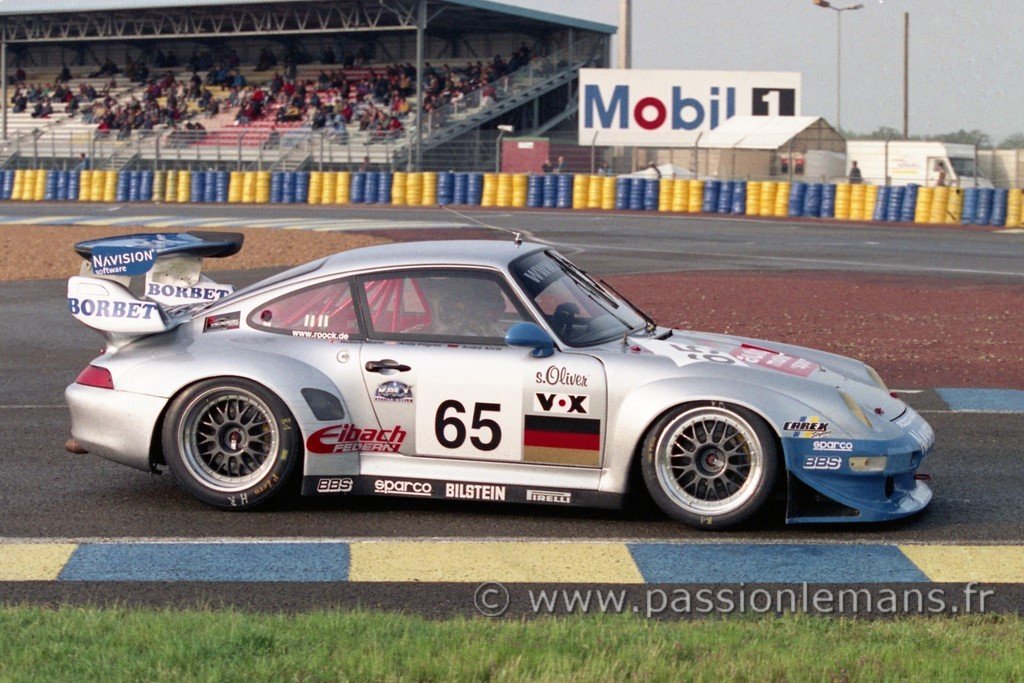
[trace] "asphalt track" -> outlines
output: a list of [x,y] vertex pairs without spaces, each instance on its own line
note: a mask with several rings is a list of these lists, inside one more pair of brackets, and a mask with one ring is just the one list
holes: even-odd
[[[922,515],[893,524],[784,527],[779,513],[745,529],[712,538],[666,519],[643,494],[636,494],[624,511],[600,511],[367,498],[310,498],[282,501],[259,513],[229,514],[203,507],[178,490],[168,476],[151,476],[89,456],[72,456],[62,449],[68,418],[61,391],[99,350],[98,337],[66,315],[64,281],[23,281],[0,285],[0,377],[0,538],[6,541],[48,539],[242,539],[538,539],[704,543],[847,544],[1011,546],[1002,564],[1010,564],[1014,583],[1024,582],[1024,559],[1015,547],[1024,545],[1024,471],[1021,466],[1024,420],[1019,413],[956,411],[932,389],[905,395],[935,426],[939,445],[925,468],[934,476],[935,500]],[[319,207],[75,206],[72,211],[38,203],[7,208],[0,222],[72,222],[113,225],[166,221],[167,216],[199,228],[271,224],[266,227],[316,229],[333,221],[333,229],[367,231],[368,224],[386,227],[385,235],[411,239],[422,229],[471,228],[517,230],[559,246],[591,271],[606,274],[712,269],[827,270],[851,273],[917,274],[960,280],[1024,284],[1024,235],[987,230],[861,226],[826,223],[557,212],[450,211],[370,209],[338,211]],[[376,606],[441,614],[469,611],[471,590],[460,583],[433,584],[433,589],[390,581],[311,588],[303,583],[250,584],[250,589],[229,598],[222,584],[99,584],[5,583],[0,572],[0,600],[58,602],[118,599],[155,604],[210,601],[249,607],[300,608],[328,604]],[[1022,611],[1024,593],[1016,586],[1005,586],[997,604],[1003,609]],[[266,273],[232,273],[219,279],[242,285]]]

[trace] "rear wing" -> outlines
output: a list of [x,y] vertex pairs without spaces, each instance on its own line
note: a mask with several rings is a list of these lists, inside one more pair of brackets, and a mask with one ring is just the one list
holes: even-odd
[[[213,302],[234,292],[233,286],[218,284],[201,274],[203,258],[223,258],[240,252],[245,236],[239,233],[205,232],[174,233],[139,234],[84,241],[75,245],[75,250],[83,259],[79,275],[68,279],[68,308],[76,319],[104,335],[110,347],[116,348],[136,338],[169,330],[191,318],[186,310],[173,307]],[[145,276],[141,298],[131,292],[132,277]]]

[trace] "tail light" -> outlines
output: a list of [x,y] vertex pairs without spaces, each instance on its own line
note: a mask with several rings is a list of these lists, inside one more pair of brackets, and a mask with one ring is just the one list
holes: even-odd
[[76,379],[76,383],[89,386],[106,389],[114,389],[111,373],[107,369],[93,365],[89,365],[80,373]]

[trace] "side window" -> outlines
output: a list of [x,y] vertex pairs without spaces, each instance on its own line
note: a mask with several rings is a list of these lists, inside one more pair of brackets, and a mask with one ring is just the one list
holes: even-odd
[[248,321],[251,326],[259,330],[290,335],[294,337],[331,340],[343,340],[361,335],[349,280],[336,280],[290,293],[256,308],[250,315]]
[[509,294],[497,274],[455,270],[431,270],[387,274],[363,278],[360,282],[365,294],[368,310],[367,320],[371,336],[383,339],[437,341],[466,341],[482,343],[501,343],[510,326],[528,319],[519,305]]

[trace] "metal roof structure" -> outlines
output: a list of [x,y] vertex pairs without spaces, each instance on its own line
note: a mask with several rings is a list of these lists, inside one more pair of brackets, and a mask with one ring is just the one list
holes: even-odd
[[784,146],[797,136],[818,123],[834,131],[828,123],[820,117],[806,116],[765,117],[757,116],[734,116],[723,123],[702,138],[699,142],[700,148],[734,148],[776,150]]
[[[7,0],[0,3],[0,22],[3,40],[8,43],[70,42],[76,41],[161,39],[355,32],[416,30],[421,0],[33,0]],[[616,33],[616,27],[586,20],[516,7],[489,0],[424,0],[427,30],[433,35],[454,35],[480,31],[493,31],[498,24],[503,31],[535,34],[556,29],[575,29],[610,35]]]

